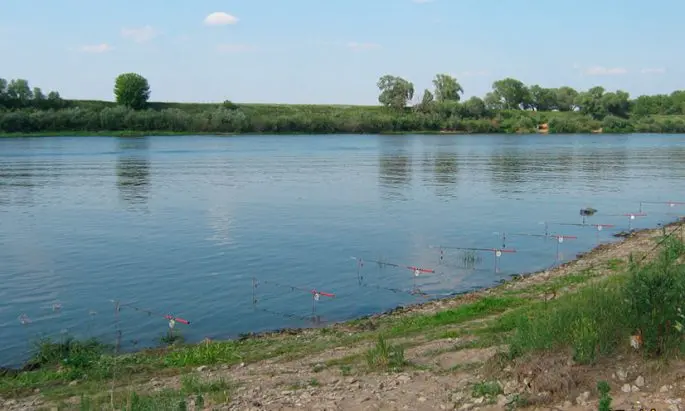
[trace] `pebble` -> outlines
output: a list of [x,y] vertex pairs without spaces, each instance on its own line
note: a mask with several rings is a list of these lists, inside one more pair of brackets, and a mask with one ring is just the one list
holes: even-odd
[[423,402],[422,403],[427,401],[428,400],[424,397],[419,397],[418,400],[419,402]]
[[635,381],[635,385],[639,387],[643,387],[645,384],[645,382],[644,377],[640,376],[638,376]]
[[497,406],[500,407],[504,408],[505,406],[508,402],[508,398],[505,396],[500,394],[497,398]]
[[403,383],[407,383],[407,382],[411,381],[411,377],[407,375],[401,375],[396,379],[399,381]]
[[208,368],[208,367],[204,365],[202,366],[201,366],[196,369],[198,373],[199,372],[203,372],[207,370]]
[[639,392],[640,390],[637,386],[633,385],[631,388],[631,391],[634,392]]
[[505,395],[508,395],[517,392],[518,385],[516,381],[509,381],[504,384],[503,391]]
[[585,406],[590,396],[590,393],[591,392],[587,391],[579,395],[576,399],[576,404],[581,406]]
[[661,392],[659,393],[665,393],[669,391],[670,389],[670,387],[666,385],[665,385],[661,387],[659,391]]
[[630,384],[627,384],[627,383],[622,386],[621,391],[625,393],[629,393],[631,392],[631,388]]
[[626,371],[622,369],[618,369],[616,373],[617,376],[620,381],[624,381],[627,379],[628,375]]

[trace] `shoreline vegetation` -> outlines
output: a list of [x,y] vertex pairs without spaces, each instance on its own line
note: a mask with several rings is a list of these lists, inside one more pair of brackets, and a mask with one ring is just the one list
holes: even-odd
[[[177,344],[116,356],[98,341],[44,341],[23,371],[0,369],[0,407],[9,410],[37,409],[58,406],[62,409],[118,409],[135,410],[162,409],[236,409],[325,406],[329,409],[348,409],[365,402],[383,404],[390,398],[412,409],[522,409],[574,400],[580,406],[607,402],[623,393],[650,392],[643,379],[667,375],[668,362],[677,362],[684,349],[685,247],[683,232],[684,218],[661,228],[634,231],[619,241],[601,245],[556,268],[517,277],[496,286],[460,295],[402,307],[394,310],[320,328],[291,329],[248,335],[229,341],[206,341],[191,345]],[[634,378],[641,389],[624,391],[627,377]],[[660,395],[670,391],[661,387]]]
[[411,82],[400,77],[385,75],[377,83],[379,93],[378,106],[331,105],[237,104],[227,100],[221,103],[177,103],[148,101],[151,93],[147,79],[136,73],[124,73],[116,78],[114,90],[115,101],[77,100],[62,99],[59,93],[54,91],[45,95],[40,88],[32,88],[26,79],[7,80],[0,78],[0,136],[37,136],[92,135],[125,136],[207,134],[215,135],[258,134],[399,134],[407,133],[448,134],[540,133],[544,134],[607,133],[685,133],[685,89],[671,93],[633,98],[621,90],[610,92],[599,86],[580,92],[570,87],[546,88],[536,85],[527,86],[513,77],[495,81],[486,96],[462,100],[463,88],[456,78],[439,73],[433,81],[433,90],[426,90],[419,96]]

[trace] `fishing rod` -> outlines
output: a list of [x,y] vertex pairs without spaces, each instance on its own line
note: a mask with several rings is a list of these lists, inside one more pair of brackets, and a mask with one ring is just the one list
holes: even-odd
[[516,253],[516,249],[498,248],[490,248],[468,247],[444,246],[440,245],[436,246],[429,245],[429,248],[439,248],[440,252],[440,261],[442,262],[444,258],[444,250],[476,251],[490,252],[494,253],[495,257],[494,262],[495,268],[495,272],[498,273],[499,271],[499,259],[503,253]]
[[506,249],[506,241],[507,237],[517,236],[521,236],[541,238],[551,238],[550,234],[548,233],[546,228],[546,230],[545,234],[522,233],[517,233],[497,232],[493,232],[494,235],[499,235],[502,239],[502,247]]
[[[526,236],[540,238],[547,238],[545,239],[551,238],[556,239],[558,243],[562,243],[566,239],[577,239],[577,237],[568,235],[552,234],[548,233],[546,228],[546,234],[517,233],[509,233],[501,232],[503,233],[496,232],[493,234],[501,234],[503,243],[503,247],[506,247],[506,238],[509,236]],[[546,227],[549,223],[545,223]]]
[[677,205],[685,205],[685,202],[673,201],[640,201],[640,205],[639,209],[641,213],[643,210],[643,204],[660,204],[667,205],[672,208],[676,206]]
[[427,268],[423,268],[415,266],[411,266],[407,265],[381,261],[377,260],[372,260],[370,259],[366,260],[362,258],[352,256],[350,259],[358,261],[358,266],[359,268],[363,267],[365,261],[371,262],[376,264],[390,266],[398,268],[402,268],[407,269],[413,271],[415,276],[418,276],[422,273],[435,273],[435,270]]
[[566,226],[589,227],[594,227],[596,230],[596,240],[599,245],[600,241],[599,235],[601,231],[605,228],[613,228],[616,226],[612,224],[603,224],[571,223],[556,223],[557,225]]
[[170,327],[173,328],[173,326],[176,322],[188,325],[190,325],[190,321],[182,318],[171,315],[140,308],[127,303],[122,303],[117,300],[108,300],[115,304],[115,311],[119,312],[121,307],[127,307],[137,311],[146,313],[150,316],[158,316],[167,319],[170,323]]
[[431,246],[428,248],[438,248],[442,250],[452,250],[475,251],[480,251],[495,252],[497,256],[501,256],[502,253],[515,253],[516,251],[515,249],[495,248],[487,248],[467,247],[445,246],[440,245],[436,246]]
[[258,281],[254,276],[252,280],[253,296],[253,303],[257,302],[255,294],[257,287],[261,284],[268,284],[273,285],[279,287],[290,289],[292,291],[301,291],[312,295],[312,296],[315,301],[319,301],[320,297],[323,296],[331,298],[335,298],[335,294],[313,289],[306,288],[297,286],[284,284],[270,280],[262,280]]
[[648,214],[641,211],[640,212],[634,213],[613,214],[607,214],[607,216],[622,217],[628,217],[629,224],[628,229],[632,231],[632,223],[636,218],[637,217],[644,217]]
[[551,223],[554,224],[564,226],[568,226],[589,227],[595,227],[598,231],[602,231],[605,228],[612,228],[616,226],[613,224],[599,224],[577,223]]
[[[265,311],[265,309],[257,308],[256,305],[258,302],[256,291],[260,284],[268,284],[289,289],[292,291],[299,291],[312,295],[311,319],[317,317],[316,310],[317,302],[319,302],[321,296],[332,298],[336,298],[336,294],[325,292],[320,290],[307,288],[284,284],[275,281],[265,280],[258,281],[253,276],[252,281],[252,304],[254,309]],[[298,316],[293,314],[293,316],[285,316],[291,318],[297,318]],[[271,312],[273,314],[278,314],[283,315],[283,313]]]
[[[435,273],[435,269],[424,268],[415,266],[393,263],[376,260],[365,260],[361,258],[355,257],[349,257],[357,262],[357,271],[358,281],[361,286],[364,278],[361,275],[361,269],[364,265],[364,261],[367,261],[378,264],[381,266],[385,265],[398,268],[401,268],[413,271],[413,291],[418,289],[416,285],[416,278],[420,276],[423,273]],[[390,291],[395,292],[393,289],[387,289]]]

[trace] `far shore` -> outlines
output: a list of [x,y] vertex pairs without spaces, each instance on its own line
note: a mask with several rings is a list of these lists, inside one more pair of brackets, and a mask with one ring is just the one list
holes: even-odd
[[366,132],[354,133],[346,133],[342,132],[328,133],[279,132],[254,132],[232,133],[206,132],[185,132],[163,131],[148,132],[130,131],[109,131],[87,132],[82,131],[66,132],[9,133],[0,133],[0,138],[25,138],[48,137],[129,137],[184,136],[190,137],[199,136],[235,137],[244,136],[279,135],[289,136],[308,135],[321,135],[325,136],[330,135],[350,136],[359,135],[444,135],[448,136],[461,135],[585,135],[589,136],[606,135],[624,135],[628,134],[639,135],[648,135],[659,134],[666,135],[685,134],[685,133],[661,132],[618,132],[584,133],[579,132],[569,133],[520,133],[486,132],[444,131],[419,131],[367,133]]

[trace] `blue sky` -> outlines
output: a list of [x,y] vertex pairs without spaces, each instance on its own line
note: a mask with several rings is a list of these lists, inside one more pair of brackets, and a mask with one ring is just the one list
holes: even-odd
[[[133,71],[148,77],[154,101],[185,101],[208,102],[228,100],[241,102],[377,104],[376,80],[385,73],[402,76],[413,82],[418,93],[430,86],[435,73],[451,73],[463,84],[466,96],[486,94],[495,80],[510,76],[529,83],[550,87],[569,85],[582,90],[596,85],[629,91],[632,95],[662,93],[685,87],[685,57],[682,53],[684,2],[675,0],[581,0],[569,1],[537,0],[177,0],[0,0],[0,78],[25,78],[45,90],[58,90],[65,98],[112,99],[113,80],[119,73]],[[205,18],[213,13],[226,13],[212,20],[208,25]]]

